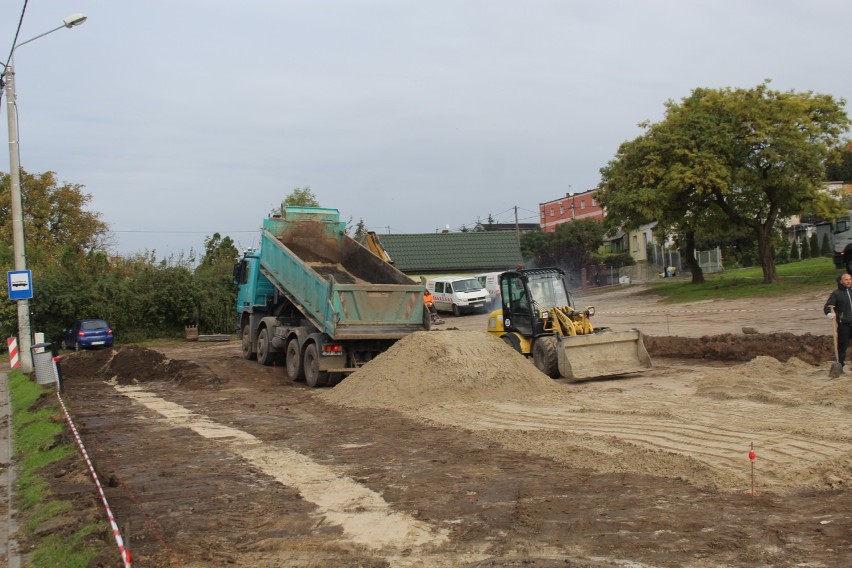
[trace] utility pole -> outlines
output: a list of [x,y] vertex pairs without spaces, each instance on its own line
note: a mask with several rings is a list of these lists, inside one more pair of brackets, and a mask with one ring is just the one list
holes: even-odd
[[519,248],[520,248],[521,243],[521,239],[518,218],[518,207],[514,206],[515,225],[516,229],[517,240]]
[[[13,46],[9,61],[2,73],[7,100],[7,113],[9,140],[10,170],[10,190],[13,233],[13,246],[14,266],[16,271],[26,270],[23,212],[21,188],[17,116],[13,61],[16,49],[39,38],[64,28],[72,28],[85,22],[87,18],[84,14],[74,14],[64,19],[62,25]],[[32,340],[28,299],[17,300],[20,365],[21,371],[28,374],[34,370],[31,350]]]

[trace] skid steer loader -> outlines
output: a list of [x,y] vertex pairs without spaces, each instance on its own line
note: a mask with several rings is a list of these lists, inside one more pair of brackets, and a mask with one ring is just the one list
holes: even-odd
[[607,328],[594,328],[590,320],[594,313],[594,306],[579,310],[574,308],[564,281],[564,271],[557,268],[521,269],[502,273],[499,278],[503,307],[492,312],[488,321],[488,332],[500,338],[519,352],[532,358],[536,367],[552,378],[582,379],[639,372],[650,369],[652,365],[639,330],[615,332]]

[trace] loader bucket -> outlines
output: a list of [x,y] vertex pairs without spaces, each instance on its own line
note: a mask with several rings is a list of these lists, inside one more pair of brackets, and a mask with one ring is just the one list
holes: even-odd
[[619,332],[600,332],[592,334],[564,337],[557,352],[559,373],[562,377],[572,379],[581,379],[633,373],[647,370],[652,367],[650,357],[644,345],[641,332],[637,330]]

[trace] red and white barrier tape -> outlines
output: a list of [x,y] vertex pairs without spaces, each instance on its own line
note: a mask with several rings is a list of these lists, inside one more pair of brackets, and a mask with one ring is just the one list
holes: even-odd
[[[765,312],[768,310],[762,309],[744,309],[723,309],[701,310],[638,310],[612,311],[597,309],[595,311],[596,315],[628,315],[641,314],[664,315],[699,314],[708,313],[728,313],[751,312]],[[821,306],[814,308],[780,308],[772,311],[778,312],[789,311],[799,311],[814,312],[815,316],[823,318]]]
[[81,451],[93,479],[97,488],[106,511],[109,522],[125,568],[131,568],[131,555],[129,550],[125,546],[118,526],[112,513],[98,476],[87,453],[80,436],[70,416],[58,389],[56,393],[58,399],[78,446]]

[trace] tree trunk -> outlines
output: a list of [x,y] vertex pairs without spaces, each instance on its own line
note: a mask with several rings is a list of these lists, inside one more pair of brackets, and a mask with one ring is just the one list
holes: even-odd
[[700,284],[705,282],[703,271],[699,263],[694,254],[695,246],[695,235],[694,231],[687,231],[685,234],[685,243],[684,250],[681,251],[682,258],[684,258],[686,264],[692,275],[692,284]]
[[758,243],[758,253],[760,260],[764,278],[764,283],[771,284],[778,283],[779,281],[774,260],[772,248],[772,228],[771,224],[761,226],[756,230]]

